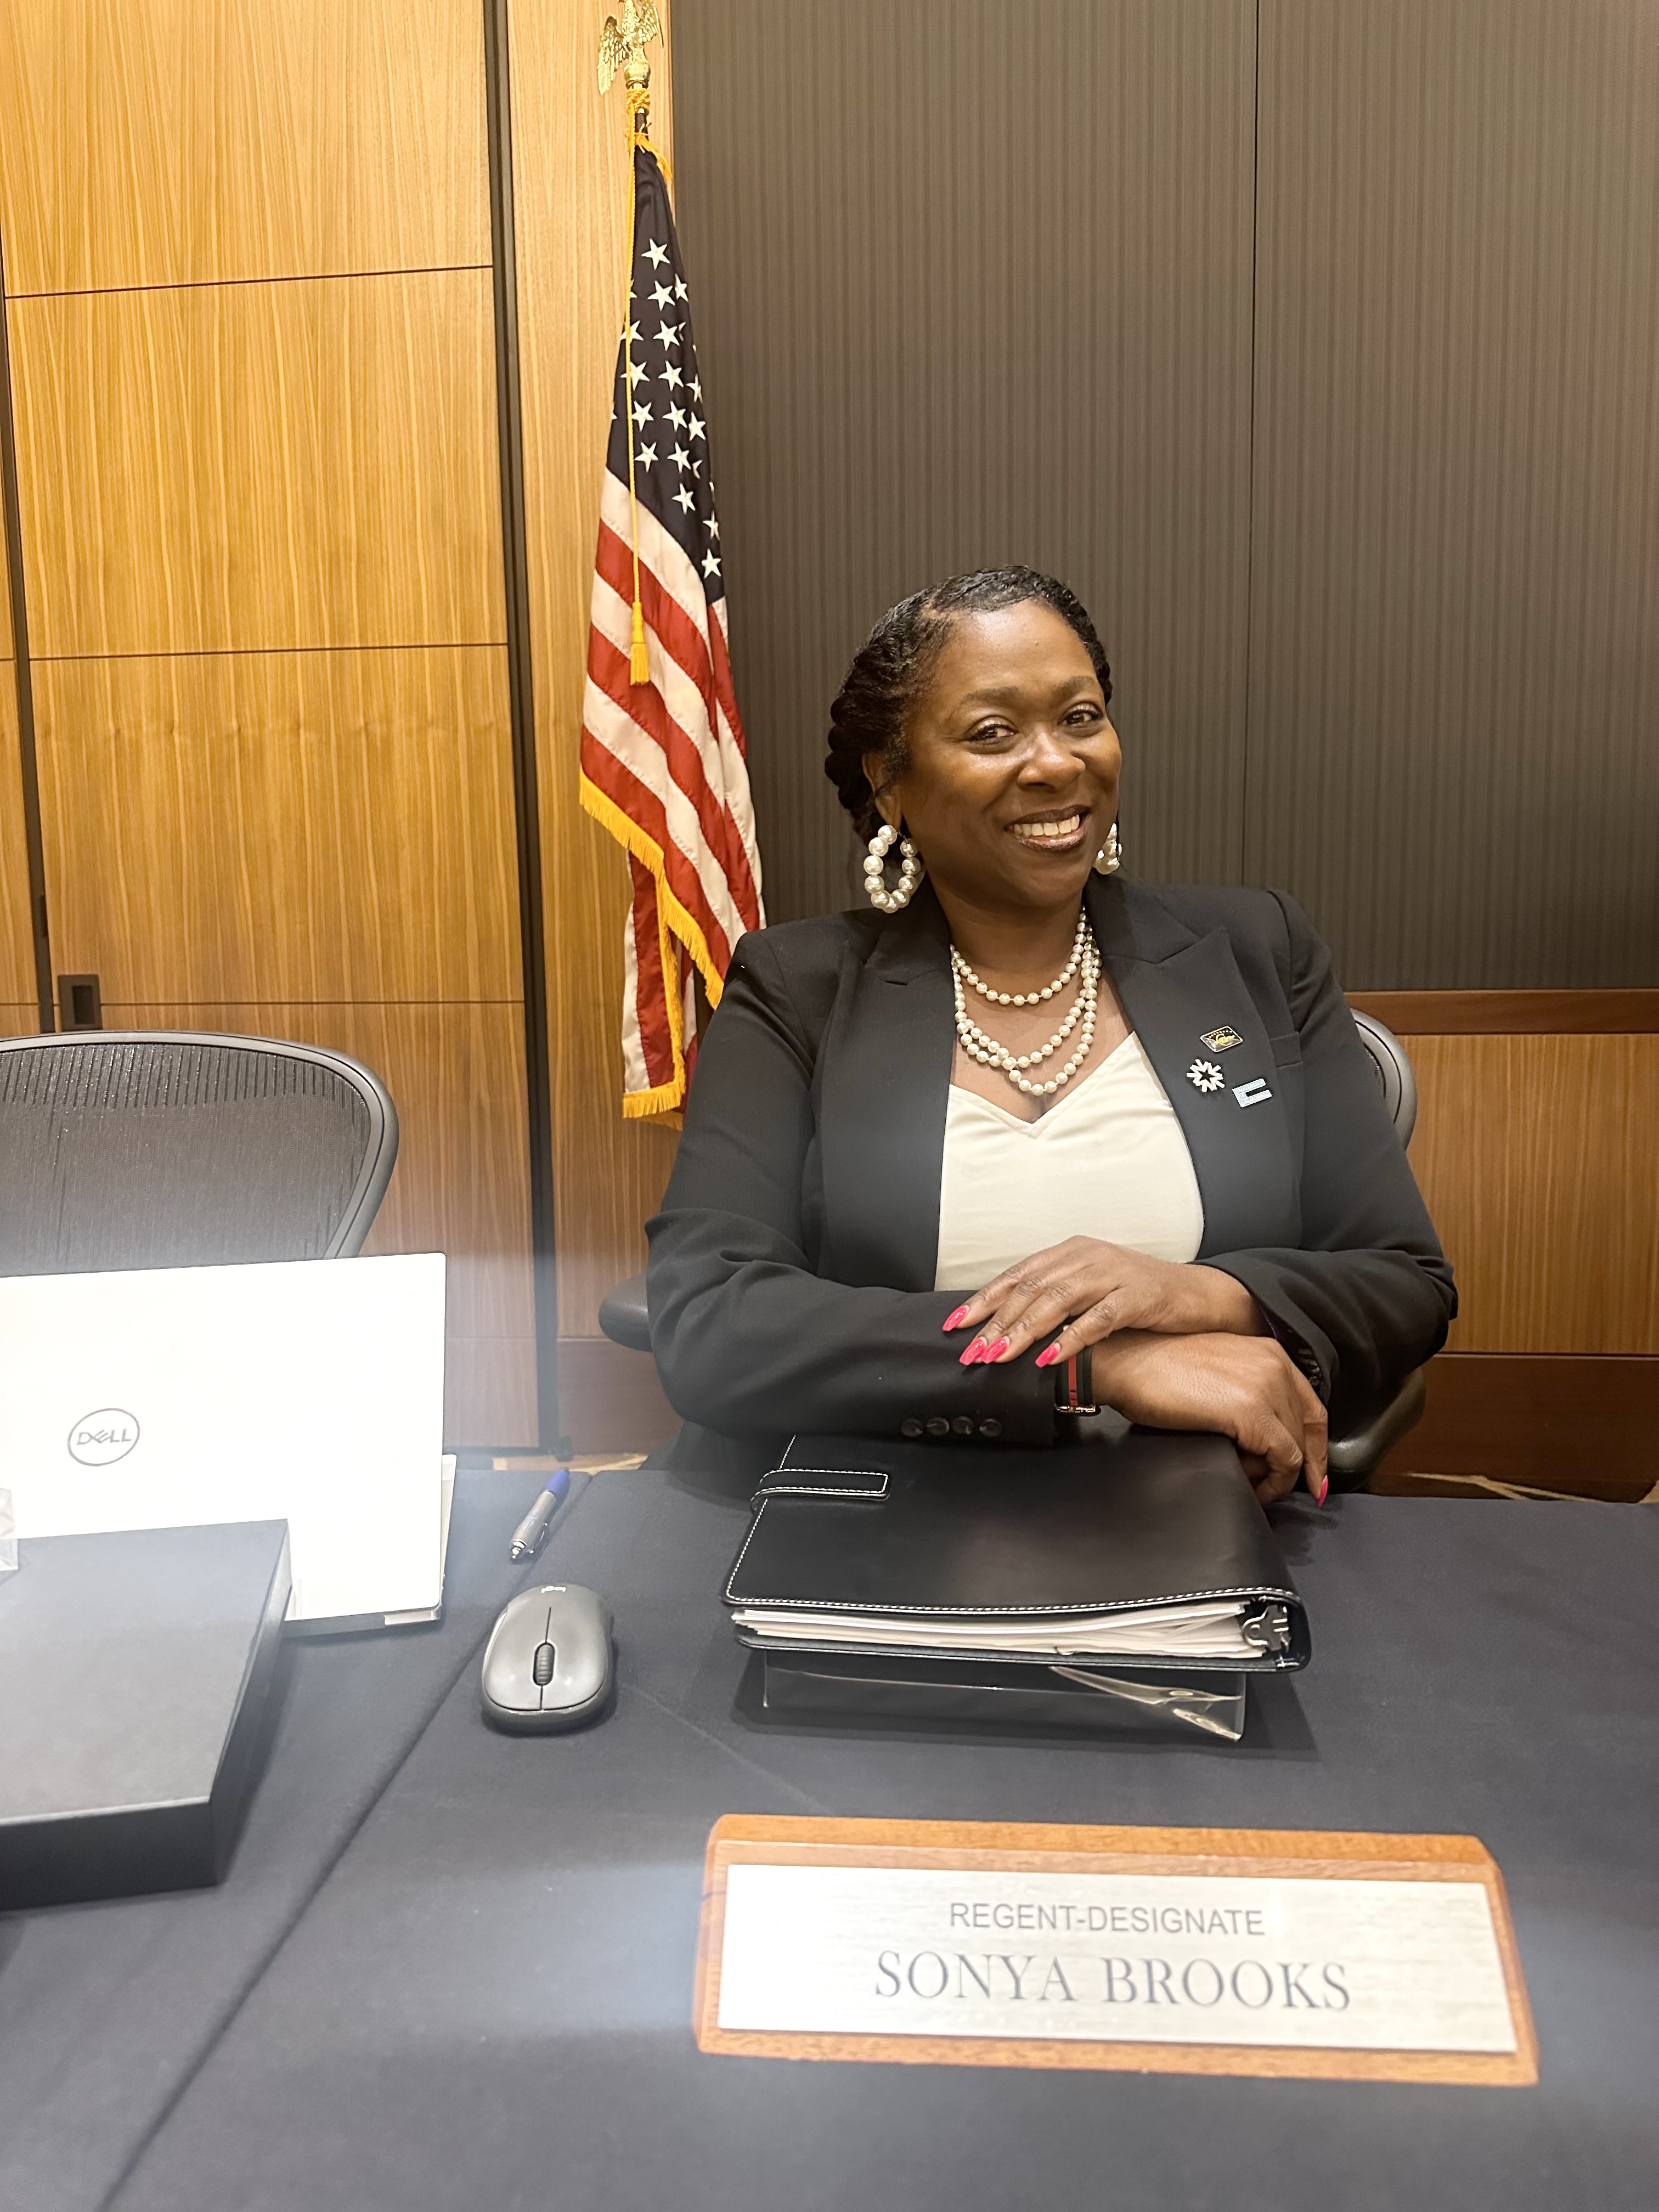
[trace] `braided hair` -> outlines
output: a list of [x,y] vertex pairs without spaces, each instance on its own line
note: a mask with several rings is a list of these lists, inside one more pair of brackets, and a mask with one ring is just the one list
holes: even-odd
[[858,652],[831,708],[825,771],[861,839],[870,839],[880,826],[877,795],[864,770],[864,755],[879,754],[883,790],[908,765],[905,728],[957,617],[1036,601],[1053,610],[1084,644],[1109,704],[1112,687],[1106,653],[1088,612],[1066,584],[1023,565],[963,574],[902,599],[879,619]]

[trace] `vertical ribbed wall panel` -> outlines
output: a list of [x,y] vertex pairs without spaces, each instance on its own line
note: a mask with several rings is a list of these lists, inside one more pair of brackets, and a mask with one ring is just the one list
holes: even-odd
[[749,730],[769,912],[775,920],[846,902],[854,894],[854,842],[821,769],[828,704],[872,619],[902,593],[959,568],[1022,559],[1066,576],[1091,606],[1112,656],[1127,761],[1123,828],[1133,873],[1234,878],[1240,866],[1245,702],[1255,9],[1246,0],[837,0],[834,6],[778,6],[775,0],[700,0],[675,16],[677,198],[708,398],[740,703]]
[[1294,890],[1334,940],[1346,981],[1369,988],[1639,985],[1659,981],[1659,36],[1651,0],[1263,0],[1259,11],[1243,0],[848,0],[830,9],[702,0],[676,22],[679,191],[720,481],[735,648],[775,918],[851,896],[850,846],[819,768],[826,705],[870,620],[903,590],[963,565],[1023,557],[1066,574],[1095,609],[1114,659],[1127,764],[1124,822],[1135,873],[1269,881]]
[[1659,10],[1639,0],[1262,0],[1250,676],[1244,874],[1296,890],[1332,939],[1351,987],[1652,986],[1659,969]]

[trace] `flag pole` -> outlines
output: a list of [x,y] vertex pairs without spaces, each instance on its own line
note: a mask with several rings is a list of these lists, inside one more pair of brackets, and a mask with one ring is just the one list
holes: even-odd
[[637,52],[629,60],[625,73],[629,129],[629,208],[627,230],[627,263],[629,291],[624,311],[626,366],[624,403],[627,416],[631,548],[634,591],[631,617],[629,678],[632,688],[648,684],[651,680],[641,589],[632,392],[634,388],[632,351],[636,202],[635,151],[649,128],[649,66]]
[[624,386],[633,587],[629,657],[629,687],[648,686],[651,675],[640,580],[633,392],[635,383],[632,349],[634,335],[633,296],[637,195],[635,155],[641,145],[655,155],[649,138],[651,68],[644,55],[647,44],[661,36],[660,24],[650,0],[627,0],[620,26],[615,17],[606,17],[599,56],[599,88],[603,97],[621,63],[625,90],[629,147],[627,243],[628,294],[624,313]]

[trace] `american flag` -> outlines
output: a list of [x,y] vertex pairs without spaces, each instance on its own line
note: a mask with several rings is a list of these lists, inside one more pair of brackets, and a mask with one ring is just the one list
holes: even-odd
[[728,660],[720,538],[687,290],[664,177],[653,149],[635,140],[634,245],[628,327],[619,345],[611,434],[602,491],[580,751],[581,804],[628,848],[632,880],[623,1016],[623,1114],[632,1118],[677,1114],[682,1104],[696,1039],[695,969],[714,1005],[738,936],[763,924],[760,872],[742,732]]

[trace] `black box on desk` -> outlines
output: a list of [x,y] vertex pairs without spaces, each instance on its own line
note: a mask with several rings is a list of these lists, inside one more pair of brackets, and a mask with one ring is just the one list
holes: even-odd
[[254,1753],[291,1587],[287,1524],[270,1521],[23,1540],[18,1571],[0,1582],[0,1910],[204,1886],[223,1875],[252,1775]]

